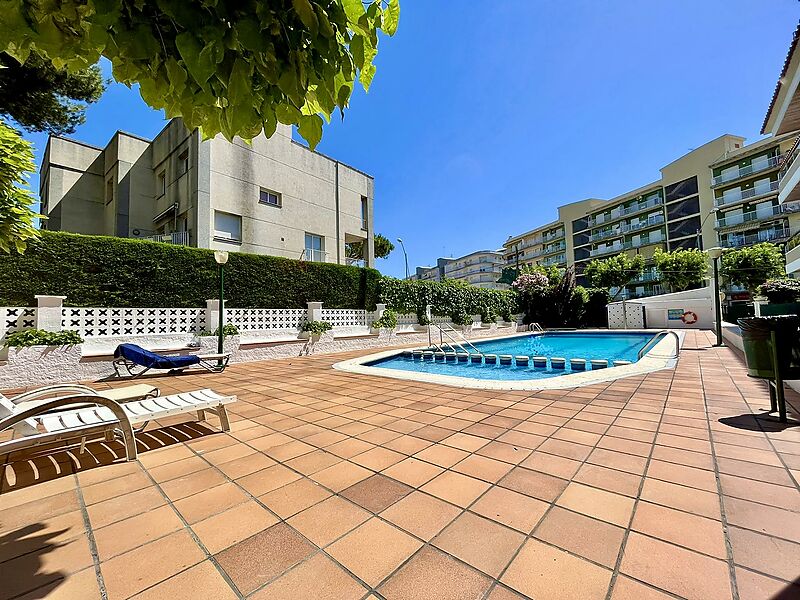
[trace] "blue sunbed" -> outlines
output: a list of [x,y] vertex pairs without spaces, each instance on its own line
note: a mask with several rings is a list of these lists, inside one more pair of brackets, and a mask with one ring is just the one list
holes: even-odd
[[222,372],[227,365],[230,357],[230,353],[207,355],[164,355],[153,352],[134,344],[127,343],[119,345],[115,350],[113,365],[117,376],[123,376],[119,369],[124,368],[128,376],[135,378],[152,369],[167,370],[171,373],[180,372],[189,367],[197,365],[211,372]]

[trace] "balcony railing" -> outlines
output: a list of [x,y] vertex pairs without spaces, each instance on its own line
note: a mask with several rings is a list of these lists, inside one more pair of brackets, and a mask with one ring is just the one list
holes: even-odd
[[624,208],[612,210],[610,216],[599,215],[593,218],[589,218],[588,223],[589,227],[593,227],[604,223],[608,223],[625,216],[663,204],[663,200],[659,194],[653,194],[644,200]]
[[591,241],[598,241],[610,237],[621,235],[621,230],[618,228],[603,231],[595,233],[590,236]]
[[731,227],[757,221],[769,219],[783,213],[783,205],[775,205],[765,210],[759,209],[755,211],[747,212],[740,214],[723,217],[716,220],[716,228],[722,228]]
[[544,242],[548,242],[556,240],[565,237],[565,230],[560,230],[550,234],[545,234],[542,238]]
[[769,169],[773,168],[779,165],[781,160],[781,156],[771,156],[765,160],[761,160],[728,172],[712,177],[712,187],[760,172]]
[[566,248],[566,243],[562,243],[552,246],[543,248],[540,254],[551,254],[555,252],[563,252]]
[[636,223],[623,224],[620,229],[626,233],[643,229],[663,224],[665,220],[663,215],[655,215],[643,221]]
[[564,255],[553,256],[542,261],[542,266],[552,266],[561,264],[566,262],[566,256]]
[[597,248],[590,251],[589,255],[593,257],[596,256],[612,253],[617,253],[626,250],[663,242],[666,240],[661,236],[652,238],[642,239],[635,242],[631,241],[625,242],[621,244],[616,244],[603,248]]
[[140,239],[171,244],[189,246],[189,231],[181,231],[179,232],[175,232],[144,237]]
[[783,155],[783,159],[781,162],[781,168],[779,172],[779,180],[783,178],[791,167],[794,162],[800,154],[800,135],[795,140],[793,145],[790,150]]
[[755,186],[752,188],[735,190],[727,193],[722,196],[715,198],[715,206],[719,207],[728,204],[733,204],[751,198],[768,194],[778,190],[778,180],[770,181],[768,185]]
[[646,283],[660,280],[660,274],[655,269],[650,271],[646,271],[636,278],[631,281],[629,285],[641,283]]
[[725,240],[721,240],[721,246],[726,247],[733,247],[733,248],[752,245],[764,242],[776,242],[784,240],[790,237],[790,233],[789,228],[782,228],[780,229],[774,229],[759,231],[758,233],[749,235],[731,235]]
[[318,250],[306,248],[301,255],[300,259],[305,261],[314,262],[326,262],[327,252],[322,250]]
[[351,266],[364,267],[365,263],[364,259],[358,259],[354,258],[346,257],[346,265]]

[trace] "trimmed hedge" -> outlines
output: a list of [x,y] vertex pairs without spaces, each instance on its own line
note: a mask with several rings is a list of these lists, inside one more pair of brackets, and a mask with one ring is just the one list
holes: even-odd
[[[34,295],[66,295],[65,304],[71,306],[127,307],[204,307],[206,299],[218,297],[217,265],[212,257],[214,251],[139,240],[43,231],[41,239],[29,243],[25,254],[0,254],[0,306],[35,306]],[[318,263],[268,256],[231,252],[225,270],[225,297],[230,308],[305,308],[308,301],[321,301],[326,308],[352,308],[374,310],[381,276],[377,270],[326,263]]]

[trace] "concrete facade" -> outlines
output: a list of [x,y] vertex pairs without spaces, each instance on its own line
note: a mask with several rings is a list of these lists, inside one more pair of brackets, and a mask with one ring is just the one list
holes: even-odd
[[444,275],[446,279],[464,281],[474,286],[489,289],[507,289],[509,285],[497,283],[505,264],[503,252],[496,250],[480,250],[461,257],[449,260],[444,267]]
[[[280,126],[272,138],[258,136],[249,144],[237,138],[231,143],[220,136],[204,141],[199,132],[187,130],[180,119],[171,120],[153,141],[118,131],[103,149],[54,135],[49,139],[41,168],[40,196],[47,229],[161,241],[198,247],[262,254],[322,262],[373,266],[374,179],[369,175],[316,152],[292,140],[290,126]],[[360,242],[364,248],[362,260],[347,259],[346,244]]]

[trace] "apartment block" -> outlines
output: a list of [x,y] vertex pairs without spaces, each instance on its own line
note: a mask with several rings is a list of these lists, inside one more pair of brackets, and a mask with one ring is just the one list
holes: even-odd
[[414,274],[408,279],[426,281],[441,281],[445,279],[464,281],[476,287],[495,289],[507,289],[509,285],[497,283],[505,265],[504,250],[481,250],[456,258],[438,258],[436,266],[427,266],[417,267]]
[[[373,235],[374,179],[369,175],[293,141],[291,127],[281,125],[271,139],[261,135],[248,143],[237,138],[231,143],[220,136],[204,141],[198,131],[189,131],[178,118],[171,120],[153,141],[118,131],[104,148],[57,136],[49,137],[40,172],[40,194],[46,229],[160,241],[203,248],[228,250],[323,262],[374,265]],[[347,258],[346,245],[361,241],[364,257],[354,260]]]

